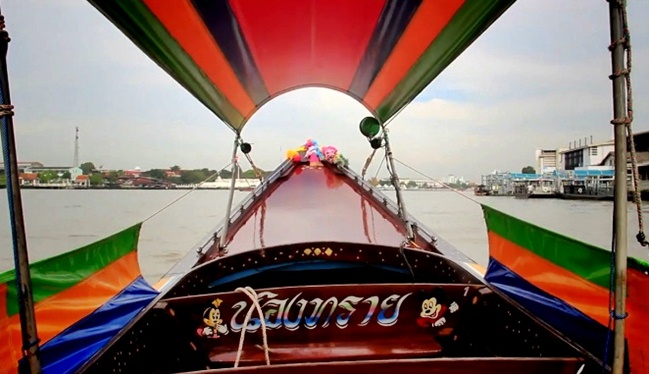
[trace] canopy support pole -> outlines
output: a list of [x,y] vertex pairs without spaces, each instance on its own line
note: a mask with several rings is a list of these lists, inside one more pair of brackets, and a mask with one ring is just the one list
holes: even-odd
[[226,208],[225,220],[222,232],[220,236],[220,241],[219,246],[220,250],[224,250],[225,248],[230,221],[231,210],[233,201],[233,197],[235,188],[236,179],[235,175],[238,167],[239,167],[237,159],[237,151],[239,146],[240,140],[239,134],[237,134],[234,141],[232,157],[231,181],[230,185],[228,201]]
[[386,156],[388,160],[389,169],[392,183],[395,189],[400,216],[404,222],[408,241],[413,241],[415,238],[411,222],[408,220],[408,216],[406,210],[405,203],[403,199],[399,178],[396,172],[393,156],[391,149],[387,128],[382,124],[382,128],[384,141],[384,145],[386,150]]
[[626,300],[627,272],[627,172],[627,141],[625,127],[627,119],[624,68],[624,45],[622,41],[624,37],[623,22],[623,4],[617,0],[609,0],[610,30],[611,43],[613,104],[614,118],[612,122],[614,126],[615,178],[614,199],[614,223],[615,240],[614,244],[615,254],[615,305],[612,314],[614,321],[614,345],[612,374],[622,374],[624,365]]
[[10,39],[5,28],[4,16],[0,13],[0,104],[0,112],[2,129],[1,133],[5,170],[7,181],[7,192],[15,266],[15,272],[22,338],[22,347],[23,357],[19,363],[19,372],[41,373],[41,366],[39,356],[39,342],[36,325],[26,238],[26,234],[18,172],[16,149],[13,121],[13,116],[8,79],[8,71],[6,58]]

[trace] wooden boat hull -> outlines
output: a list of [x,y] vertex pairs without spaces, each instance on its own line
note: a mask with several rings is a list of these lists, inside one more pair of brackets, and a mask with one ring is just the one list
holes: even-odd
[[[303,371],[307,367],[314,372],[392,372],[397,365],[411,372],[542,372],[573,372],[585,362],[588,368],[599,367],[589,354],[567,340],[484,281],[465,256],[417,224],[417,239],[410,243],[403,243],[404,226],[393,203],[349,171],[327,166],[310,169],[307,165],[286,163],[242,204],[233,217],[226,251],[218,248],[218,233],[201,246],[201,254],[192,253],[167,275],[170,280],[159,296],[79,371],[91,373],[126,367],[135,372],[228,372],[254,370],[271,373]],[[318,204],[339,201],[336,209],[325,209],[318,224],[305,220],[295,223],[295,229],[288,230],[285,224],[305,216],[305,206],[291,203],[298,191],[307,191]],[[250,308],[256,304],[242,293],[245,286],[257,293],[258,312]],[[264,341],[268,341],[270,365],[266,367]],[[239,338],[246,331],[243,345],[239,349]],[[338,221],[328,215],[336,211]],[[251,316],[247,324],[245,317],[250,309]],[[261,327],[260,311],[266,326]],[[234,369],[236,360],[241,368]]]
[[556,198],[558,194],[552,193],[527,193],[523,194],[514,194],[515,199],[516,198],[523,199],[543,199]]
[[614,197],[611,195],[594,195],[580,194],[558,193],[557,195],[560,199],[571,200],[582,200],[603,201],[613,201]]

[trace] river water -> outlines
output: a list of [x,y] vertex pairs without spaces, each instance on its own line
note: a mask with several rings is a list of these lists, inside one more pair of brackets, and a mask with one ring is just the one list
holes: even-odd
[[[408,211],[438,236],[446,240],[480,264],[486,265],[488,258],[487,233],[479,202],[560,233],[605,248],[610,248],[613,202],[600,202],[552,199],[517,199],[509,197],[476,197],[469,193],[465,196],[452,191],[405,191],[404,197]],[[39,260],[100,239],[146,219],[188,191],[179,190],[22,190],[30,261]],[[149,281],[154,282],[185,254],[206,237],[223,220],[228,191],[216,190],[196,190],[145,222],[140,237],[139,253],[142,272]],[[0,200],[0,272],[14,267],[7,202],[4,196]],[[649,258],[649,251],[637,244],[634,237],[638,230],[637,217],[634,205],[628,204],[629,226],[628,233],[630,254],[644,260]],[[649,224],[649,205],[643,205],[643,220]],[[235,192],[235,203],[244,198],[248,192]]]

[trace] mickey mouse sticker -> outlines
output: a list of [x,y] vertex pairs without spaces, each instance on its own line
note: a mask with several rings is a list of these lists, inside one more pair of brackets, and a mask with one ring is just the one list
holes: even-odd
[[444,296],[442,291],[438,289],[438,292],[434,292],[434,296],[427,298],[422,302],[420,315],[417,320],[417,324],[422,327],[438,327],[443,326],[446,322],[445,314],[448,310],[451,314],[455,312],[459,309],[458,303],[454,302],[447,306],[444,301]]

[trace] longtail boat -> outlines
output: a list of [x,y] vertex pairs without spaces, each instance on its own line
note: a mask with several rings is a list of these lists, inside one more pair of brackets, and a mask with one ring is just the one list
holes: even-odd
[[[86,246],[33,264],[28,263],[18,184],[6,61],[3,55],[2,96],[3,140],[17,269],[0,275],[0,372],[63,373],[305,373],[589,373],[616,372],[649,373],[648,309],[649,264],[621,254],[627,242],[619,242],[615,266],[610,266],[612,253],[544,229],[483,205],[490,245],[490,261],[486,271],[407,213],[385,125],[513,4],[515,0],[358,0],[352,1],[254,0],[89,0],[100,11],[153,60],[222,120],[235,134],[232,157],[234,171],[239,150],[248,157],[250,146],[241,139],[244,126],[261,106],[285,92],[307,86],[327,87],[349,94],[374,115],[360,121],[361,132],[375,150],[384,150],[396,194],[395,202],[349,168],[341,150],[309,140],[287,153],[287,159],[235,208],[230,199],[224,221],[152,287],[141,276],[136,255],[140,224]],[[610,282],[622,270],[628,297]],[[610,1],[612,19],[623,13],[620,3]],[[620,296],[622,304],[611,304],[611,296]],[[3,33],[4,52],[9,41]],[[622,25],[612,20],[612,30]]]

